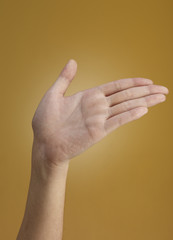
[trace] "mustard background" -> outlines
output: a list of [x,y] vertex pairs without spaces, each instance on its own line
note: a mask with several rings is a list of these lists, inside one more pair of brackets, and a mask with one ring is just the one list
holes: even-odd
[[64,222],[64,240],[168,240],[173,239],[173,156],[172,146],[173,134],[172,96],[173,88],[172,78],[173,58],[173,13],[173,1],[169,0],[122,1],[118,0],[59,1],[51,0],[10,1],[0,0],[0,31],[1,101],[1,131],[0,190],[0,239],[15,239],[21,223],[24,212],[30,177],[30,159],[33,136],[32,134],[31,121],[36,108],[45,91],[51,86],[68,60],[72,58],[78,62],[78,70],[75,78],[67,91],[67,95],[111,81],[129,77],[143,77],[152,79],[155,84],[167,86],[170,92],[165,102],[150,108],[148,114],[140,119],[122,126],[82,154],[71,160],[67,182]]

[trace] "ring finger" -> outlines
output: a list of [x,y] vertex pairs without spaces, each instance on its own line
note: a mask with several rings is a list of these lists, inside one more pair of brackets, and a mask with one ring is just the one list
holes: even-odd
[[152,94],[154,95],[147,96],[140,98],[135,99],[126,101],[116,105],[109,108],[109,114],[108,118],[112,118],[111,117],[121,113],[125,112],[134,108],[141,107],[150,107],[155,105],[161,102],[165,101],[166,98],[165,95],[161,94]]

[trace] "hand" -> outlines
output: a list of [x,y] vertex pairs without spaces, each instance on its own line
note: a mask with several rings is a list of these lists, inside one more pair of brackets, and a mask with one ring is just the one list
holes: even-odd
[[64,95],[77,70],[77,64],[72,58],[66,65],[60,74],[57,80],[44,95],[33,117],[32,124],[34,135],[34,140],[39,148],[44,159],[47,162],[52,165],[57,165],[63,162],[69,161],[70,159],[84,151],[103,138],[108,134],[117,128],[129,122],[137,119],[147,113],[147,108],[165,100],[165,94],[168,94],[168,89],[162,86],[154,85],[151,80],[142,78],[133,78],[123,79],[107,83],[106,84],[79,92],[71,96],[64,97]]

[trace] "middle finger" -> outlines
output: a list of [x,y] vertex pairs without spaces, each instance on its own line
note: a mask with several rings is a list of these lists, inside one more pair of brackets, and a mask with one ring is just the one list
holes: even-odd
[[147,85],[149,86],[136,87],[130,88],[119,92],[114,94],[107,97],[106,96],[109,105],[110,107],[119,103],[129,100],[141,97],[150,95],[151,94],[161,93],[162,94],[168,94],[168,89],[166,87],[158,85]]

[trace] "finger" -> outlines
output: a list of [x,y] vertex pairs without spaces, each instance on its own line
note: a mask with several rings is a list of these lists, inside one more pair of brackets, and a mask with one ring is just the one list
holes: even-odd
[[138,98],[152,94],[160,93],[163,94],[168,94],[168,89],[166,87],[157,85],[150,85],[146,86],[136,87],[121,91],[110,96],[106,97],[108,102],[109,106],[112,106],[119,103],[129,100],[133,99]]
[[104,94],[106,96],[108,96],[114,93],[127,89],[131,87],[138,86],[148,85],[153,83],[152,80],[143,78],[128,78],[126,79],[122,79],[107,83],[108,84],[104,84],[98,87]]
[[111,132],[117,128],[127,123],[137,119],[141,117],[147,113],[148,111],[149,110],[145,107],[137,107],[139,108],[135,108],[117,115],[106,120],[105,124],[105,128],[106,134],[110,133]]
[[166,100],[166,99],[165,95],[161,94],[154,94],[152,95],[136,99],[126,101],[109,108],[109,114],[108,118],[110,118],[121,113],[128,111],[134,108],[141,107],[150,107],[162,102]]
[[53,83],[52,89],[56,91],[59,95],[60,94],[64,95],[69,85],[73,79],[76,73],[77,69],[77,62],[75,60],[71,59],[70,59],[61,72],[58,78],[54,84]]

